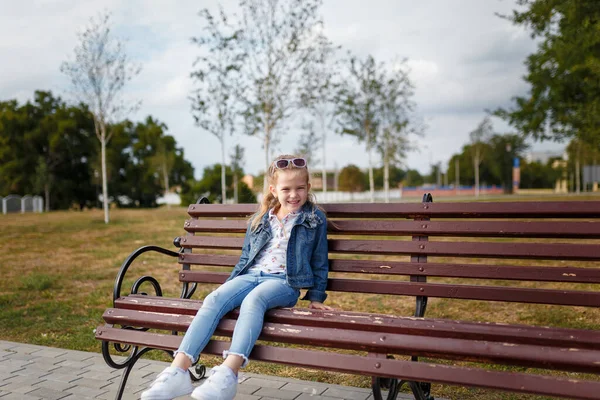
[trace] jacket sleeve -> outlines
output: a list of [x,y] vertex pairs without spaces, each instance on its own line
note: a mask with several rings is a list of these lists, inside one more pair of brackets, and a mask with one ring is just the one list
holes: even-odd
[[251,226],[251,222],[249,222],[248,225],[245,236],[242,248],[242,252],[240,258],[240,259],[233,269],[232,272],[228,278],[227,281],[231,279],[236,273],[239,269],[243,268],[246,264],[248,260],[250,252],[250,240]]
[[328,279],[328,271],[329,267],[328,254],[327,231],[327,221],[325,215],[320,213],[319,217],[324,221],[317,228],[314,245],[310,262],[313,274],[314,285],[310,288],[308,290],[302,300],[306,300],[320,302],[324,302],[327,297],[326,291]]

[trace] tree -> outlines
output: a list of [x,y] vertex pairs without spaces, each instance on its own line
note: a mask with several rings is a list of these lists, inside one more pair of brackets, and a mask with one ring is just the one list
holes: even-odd
[[188,180],[193,179],[193,168],[189,162],[185,161],[183,149],[178,148],[175,140],[172,136],[165,133],[168,129],[167,125],[149,116],[144,120],[127,129],[128,137],[123,153],[131,155],[126,165],[118,175],[124,179],[126,192],[124,193],[138,204],[145,207],[156,206],[156,201],[159,193],[168,192],[170,187],[186,185]]
[[324,35],[318,13],[323,0],[240,0],[239,5],[241,16],[238,27],[240,32],[238,44],[246,56],[241,72],[244,83],[242,96],[244,125],[246,134],[260,138],[265,152],[265,171],[269,169],[272,146],[279,140],[278,134],[284,132],[284,125],[292,116],[292,112],[301,108],[301,89],[304,85],[303,72],[307,66],[317,62],[318,58],[319,43],[323,42]]
[[385,201],[389,203],[389,171],[391,163],[401,164],[408,151],[413,149],[408,136],[412,133],[421,135],[422,131],[416,124],[412,115],[415,105],[411,98],[414,94],[414,87],[409,78],[404,61],[395,63],[390,71],[385,72],[384,81],[381,87],[381,131],[378,136],[377,147],[383,159],[384,173],[383,177],[385,196]]
[[551,160],[545,165],[538,161],[534,161],[530,163],[521,162],[520,173],[520,188],[535,189],[550,188],[554,188],[557,180],[562,176],[563,172],[561,168],[552,168],[552,160]]
[[310,122],[307,126],[311,135],[316,138],[315,127],[315,121],[321,134],[319,144],[315,143],[313,148],[322,147],[322,189],[325,194],[327,191],[327,176],[326,167],[327,153],[326,144],[327,132],[333,123],[335,118],[335,111],[332,106],[334,102],[336,86],[335,80],[338,76],[337,70],[338,64],[333,61],[336,51],[340,48],[334,46],[322,35],[319,40],[316,62],[306,64],[303,73],[303,79],[304,83],[301,96],[303,106],[308,110],[315,120]]
[[245,150],[238,144],[234,147],[230,156],[230,160],[231,168],[233,172],[233,189],[234,203],[239,203],[239,186],[238,182],[239,180],[239,176],[243,174],[244,154]]
[[111,138],[112,134],[108,128],[110,124],[137,107],[137,104],[129,107],[122,98],[124,87],[130,80],[140,72],[140,67],[131,62],[124,49],[122,42],[111,34],[110,13],[103,13],[91,19],[85,30],[77,35],[79,42],[75,49],[75,60],[63,62],[61,66],[61,72],[65,73],[70,79],[74,94],[77,100],[87,105],[93,117],[96,136],[100,142],[101,151],[102,192],[105,224],[109,222],[108,194],[106,159],[106,147]]
[[[203,172],[202,180],[191,183],[189,191],[186,192],[182,198],[183,201],[189,203],[195,203],[199,197],[207,197],[212,202],[221,202],[220,195],[220,188],[221,164],[215,164],[212,166],[206,167]],[[252,192],[244,182],[239,182],[240,198],[240,203],[256,203],[256,198]],[[226,169],[226,174],[230,182],[232,178],[232,172],[231,168],[227,166]],[[232,195],[232,187],[227,187],[228,195]]]
[[95,157],[96,151],[93,141],[93,123],[88,111],[84,106],[68,106],[59,98],[46,91],[35,91],[32,101],[20,106],[16,101],[0,102],[0,193],[39,194],[45,196],[45,209],[65,209],[75,205],[82,207],[91,205],[94,195],[91,179],[91,160]]
[[338,180],[339,190],[349,192],[360,192],[364,191],[365,187],[365,176],[363,172],[356,166],[351,164],[343,168],[340,172]]
[[[524,79],[531,86],[527,96],[514,97],[514,107],[507,109],[497,109],[495,113],[506,120],[524,135],[539,140],[549,139],[559,141],[576,138],[578,144],[587,143],[598,143],[600,139],[600,43],[598,32],[600,16],[600,3],[595,1],[567,0],[518,0],[517,5],[526,7],[524,11],[515,11],[509,16],[501,16],[516,24],[531,28],[531,37],[540,39],[537,51],[529,56],[526,61],[528,72]],[[576,155],[576,172],[577,192],[579,192],[579,156]]]
[[472,156],[475,178],[475,196],[479,197],[480,181],[480,177],[479,173],[480,165],[483,159],[484,155],[483,149],[485,148],[485,143],[493,133],[493,128],[490,117],[486,116],[480,123],[475,130],[469,133],[471,144]]
[[351,55],[347,63],[349,75],[347,80],[341,83],[335,99],[336,107],[336,115],[339,126],[339,133],[354,136],[358,141],[366,144],[369,165],[368,170],[371,202],[374,202],[374,187],[372,150],[376,143],[376,136],[381,124],[380,103],[381,86],[383,81],[384,68],[383,64],[377,64],[373,56],[368,56],[365,60],[361,60]]
[[310,121],[302,127],[307,131],[299,136],[295,153],[302,156],[306,159],[309,168],[319,162],[319,160],[315,154],[315,150],[321,146],[322,142],[322,137],[317,137],[314,127],[314,122]]
[[[194,65],[199,67],[191,75],[200,87],[195,90],[192,100],[192,107],[196,124],[217,137],[221,145],[221,164],[225,167],[225,138],[227,134],[233,134],[239,104],[237,94],[241,87],[240,70],[246,57],[237,45],[240,33],[239,28],[235,28],[230,25],[223,9],[220,7],[219,17],[217,21],[207,9],[202,10],[200,14],[206,22],[205,35],[197,38],[193,38],[193,42],[199,45],[208,54],[198,57]],[[221,202],[226,203],[226,181],[225,168],[221,168]]]

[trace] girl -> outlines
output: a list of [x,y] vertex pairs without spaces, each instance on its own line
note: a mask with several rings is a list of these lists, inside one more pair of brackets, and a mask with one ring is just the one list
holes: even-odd
[[[247,229],[240,259],[226,282],[206,297],[201,307],[186,333],[171,365],[160,373],[149,389],[142,393],[141,400],[161,400],[186,395],[193,391],[192,398],[206,400],[233,400],[237,390],[237,372],[248,363],[248,357],[261,331],[265,312],[273,307],[292,307],[297,303],[301,288],[309,288],[302,300],[310,300],[309,308],[331,310],[332,308],[324,305],[328,271],[327,225],[325,214],[316,206],[310,191],[309,175],[306,160],[292,155],[283,155],[276,158],[267,172],[269,185],[266,189],[258,212],[251,217]],[[223,353],[224,361],[220,366],[212,368],[210,375],[202,385],[194,389],[187,370],[195,361],[212,336],[220,319],[236,307],[240,307],[239,317],[235,327],[229,350]]]

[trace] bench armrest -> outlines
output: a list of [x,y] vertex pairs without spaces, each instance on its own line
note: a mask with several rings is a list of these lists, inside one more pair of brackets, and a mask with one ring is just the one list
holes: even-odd
[[[125,276],[130,266],[137,257],[142,254],[149,251],[153,251],[173,257],[177,258],[180,254],[177,252],[171,251],[158,246],[148,245],[150,246],[144,246],[139,248],[130,254],[122,264],[115,280],[113,292],[113,308],[115,303],[115,302],[121,295],[121,288]],[[136,293],[140,285],[145,282],[150,282],[153,286],[158,296],[162,296],[162,291],[158,282],[155,278],[146,275],[136,280],[132,287],[132,293]]]

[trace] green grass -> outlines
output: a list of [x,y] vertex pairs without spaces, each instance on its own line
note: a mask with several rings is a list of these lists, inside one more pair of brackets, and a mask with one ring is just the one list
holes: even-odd
[[[79,212],[55,212],[40,214],[18,214],[0,215],[0,314],[0,339],[77,350],[100,352],[100,343],[94,337],[94,329],[102,323],[102,312],[111,305],[113,284],[120,265],[131,252],[142,246],[151,244],[174,250],[172,239],[183,233],[183,223],[187,217],[186,208],[151,210],[112,210],[110,225],[104,225],[102,212],[98,210]],[[600,329],[600,315],[598,310],[586,308],[569,308],[440,299],[430,299],[427,316],[440,317],[514,323],[525,323],[593,329]],[[414,308],[414,298],[333,293],[327,303],[339,309],[412,315]],[[147,274],[159,279],[166,296],[179,297],[180,288],[177,278],[178,265],[171,257],[154,254],[144,254],[133,265],[124,290],[130,287],[132,278]],[[370,378],[256,362],[249,365],[248,371],[252,372],[363,387],[370,386]],[[542,397],[433,384],[433,396],[455,399],[542,399]],[[195,297],[200,298],[215,286],[207,285],[198,289]],[[160,352],[150,352],[149,357],[167,360]],[[206,357],[206,365],[214,365],[218,358]],[[549,200],[586,199],[569,196]],[[303,301],[298,306],[307,306]]]

